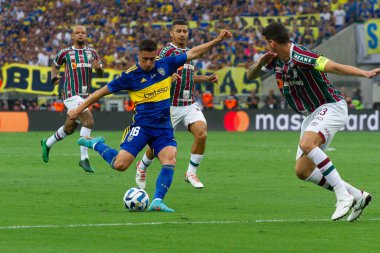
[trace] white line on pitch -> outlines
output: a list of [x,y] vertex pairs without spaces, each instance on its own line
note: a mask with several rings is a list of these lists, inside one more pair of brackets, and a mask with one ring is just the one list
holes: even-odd
[[[109,223],[101,224],[103,223],[97,224],[74,224],[60,225],[56,224],[34,225],[24,225],[4,226],[0,226],[0,230],[23,229],[48,228],[67,228],[90,227],[104,227],[127,226],[136,226],[159,225],[177,225],[206,224],[204,225],[213,224],[242,224],[265,223],[295,223],[318,222],[333,222],[329,219],[298,219],[292,220],[276,219],[271,220],[254,220],[250,221],[246,220],[240,221],[194,221],[172,222],[151,222],[129,223]],[[361,221],[380,221],[380,218],[371,218],[369,219],[361,219]]]

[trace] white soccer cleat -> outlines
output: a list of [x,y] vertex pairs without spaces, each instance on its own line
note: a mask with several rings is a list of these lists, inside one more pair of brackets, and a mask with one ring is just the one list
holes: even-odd
[[144,189],[145,189],[146,185],[146,177],[147,169],[143,170],[139,169],[139,165],[141,162],[140,160],[136,165],[136,174],[135,181],[139,188]]
[[347,221],[353,222],[354,221],[359,218],[362,213],[364,209],[369,203],[372,199],[371,193],[365,192],[363,190],[362,195],[358,201],[354,204],[351,214],[348,216]]
[[336,209],[331,219],[335,221],[340,219],[344,217],[350,210],[352,207],[354,203],[354,198],[351,194],[349,197],[342,199],[338,199],[336,205]]
[[197,176],[196,175],[196,174],[185,173],[185,178],[184,176],[185,181],[191,184],[194,188],[201,189],[204,187],[203,183],[201,183]]

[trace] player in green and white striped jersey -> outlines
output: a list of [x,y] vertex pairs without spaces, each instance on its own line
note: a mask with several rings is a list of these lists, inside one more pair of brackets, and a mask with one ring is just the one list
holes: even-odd
[[[177,71],[172,81],[171,92],[171,116],[174,129],[181,121],[185,126],[194,136],[194,142],[192,146],[190,159],[185,177],[185,181],[190,183],[195,188],[200,189],[204,187],[203,183],[199,179],[196,174],[198,168],[203,158],[206,146],[207,132],[207,125],[206,120],[199,106],[194,99],[195,83],[202,82],[218,83],[218,76],[215,74],[209,76],[201,75],[194,75],[194,65],[193,61],[188,61],[181,67]],[[179,20],[173,22],[170,34],[172,41],[163,47],[158,54],[159,58],[184,54],[190,50],[187,46],[189,35],[189,28],[187,22]],[[141,161],[137,162],[136,181],[138,187],[145,188],[146,182],[146,175],[147,169],[154,159],[154,155],[152,150],[148,148]]]
[[[95,50],[85,46],[87,35],[85,27],[78,25],[73,28],[72,39],[74,43],[73,46],[64,49],[59,52],[52,66],[52,83],[57,86],[60,78],[59,73],[60,66],[65,64],[64,81],[62,92],[64,103],[68,111],[75,109],[88,97],[91,85],[92,69],[95,69],[99,77],[103,77],[103,70],[101,62]],[[51,137],[42,139],[41,143],[42,149],[42,157],[44,162],[48,163],[50,149],[54,143],[63,139],[74,132],[79,122],[72,120],[67,117],[64,126],[61,126]],[[80,137],[90,136],[94,123],[93,117],[90,111],[86,110],[80,115],[80,122],[82,125],[80,132]],[[86,172],[95,172],[89,161],[88,152],[88,148],[81,146],[81,158],[79,164]]]

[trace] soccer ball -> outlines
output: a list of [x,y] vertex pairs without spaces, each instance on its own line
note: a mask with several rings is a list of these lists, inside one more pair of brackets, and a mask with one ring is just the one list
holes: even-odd
[[149,197],[148,195],[143,189],[139,188],[130,188],[125,194],[123,199],[124,205],[129,211],[145,211],[149,204]]

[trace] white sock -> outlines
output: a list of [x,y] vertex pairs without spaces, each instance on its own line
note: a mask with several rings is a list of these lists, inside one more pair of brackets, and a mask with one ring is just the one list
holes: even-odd
[[67,135],[64,131],[64,126],[61,126],[52,136],[48,138],[46,143],[47,147],[51,147],[52,145],[58,141],[60,141],[64,139]]
[[[80,137],[87,137],[91,136],[91,132],[92,130],[88,128],[82,126],[80,132]],[[88,147],[80,146],[81,158],[81,160],[83,160],[87,158],[87,159],[89,158],[88,153]]]
[[335,168],[333,164],[325,153],[318,147],[315,147],[307,156],[316,164],[320,171],[326,179],[327,182],[333,187],[334,191],[335,192],[338,199],[342,198],[346,198],[350,195],[344,185],[343,181]]
[[[315,168],[313,172],[311,174],[305,181],[311,182],[329,190],[333,190],[333,189],[328,183],[326,179],[323,175],[318,168]],[[354,187],[348,183],[343,180],[344,185],[349,193],[354,196],[354,198],[356,201],[360,199],[362,195],[362,191]]]
[[141,160],[141,161],[138,165],[138,169],[143,170],[147,170],[147,169],[152,162],[153,162],[154,158],[151,160],[147,157],[145,153],[144,154]]
[[204,155],[195,154],[191,154],[191,155],[188,167],[187,173],[190,174],[196,174],[197,167],[198,167],[202,160]]

